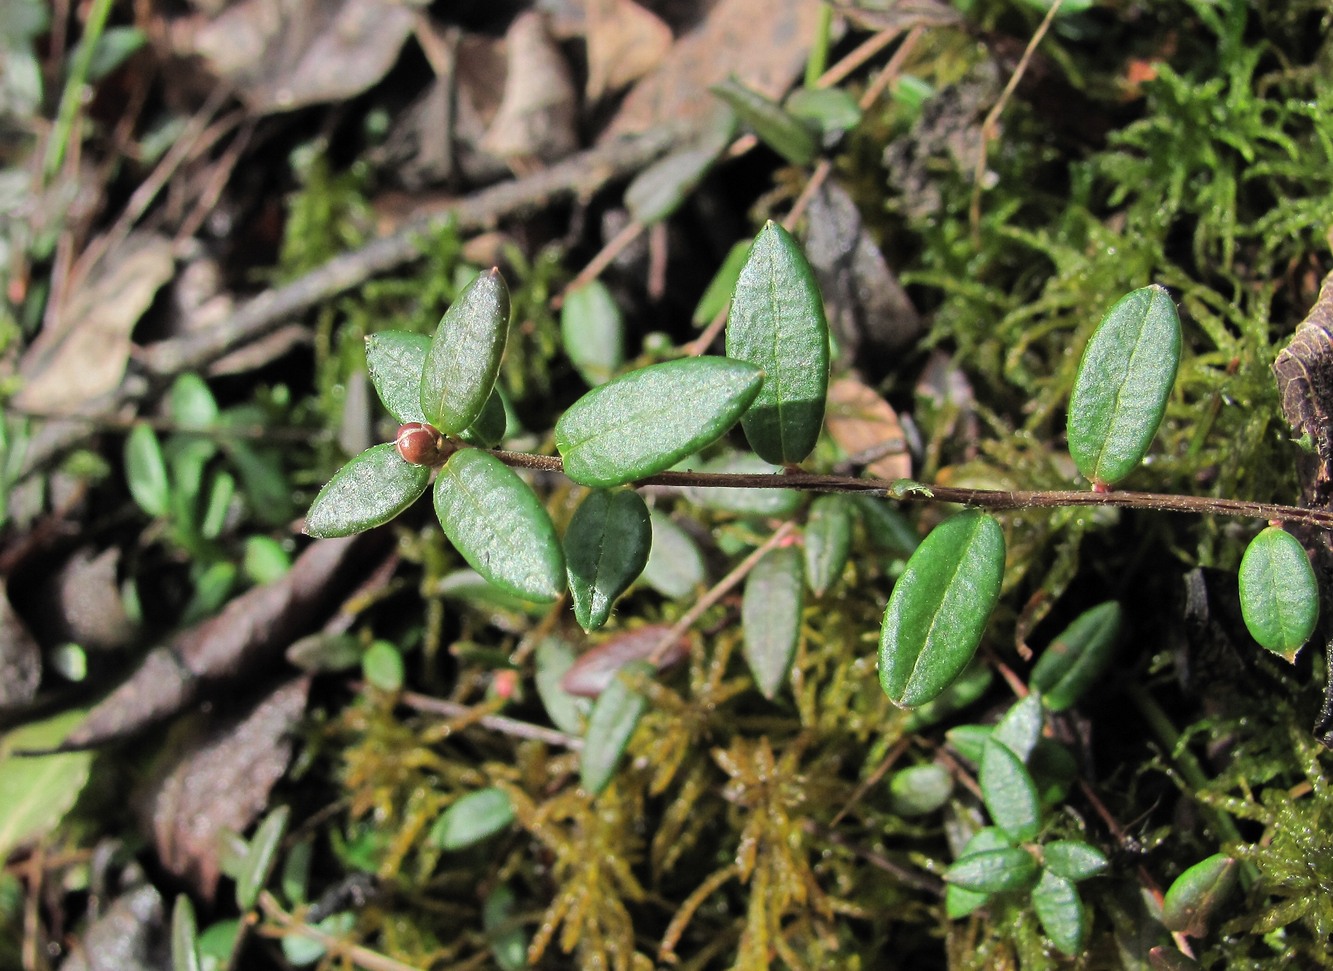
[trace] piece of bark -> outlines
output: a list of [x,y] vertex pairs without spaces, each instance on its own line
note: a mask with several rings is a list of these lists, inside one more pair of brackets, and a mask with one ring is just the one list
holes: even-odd
[[7,712],[24,707],[35,698],[42,674],[42,658],[39,646],[11,605],[7,593],[0,592],[0,712]]
[[[1333,272],[1323,279],[1315,304],[1297,328],[1289,343],[1278,355],[1272,367],[1277,383],[1283,413],[1295,433],[1309,445],[1311,452],[1300,468],[1305,502],[1314,507],[1328,509],[1333,495]],[[1330,539],[1324,533],[1326,545]]]

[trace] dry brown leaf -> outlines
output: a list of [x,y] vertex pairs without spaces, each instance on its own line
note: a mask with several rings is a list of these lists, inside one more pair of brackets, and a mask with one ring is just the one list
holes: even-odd
[[[609,686],[617,671],[632,661],[647,660],[671,629],[668,624],[644,626],[612,637],[581,655],[562,677],[560,687],[569,694],[585,697],[596,697]],[[656,666],[659,671],[672,667],[688,657],[689,645],[682,637],[666,652]]]
[[911,458],[907,452],[903,429],[894,409],[875,391],[854,378],[843,378],[833,382],[829,390],[825,426],[830,436],[851,459],[859,464],[866,463],[866,469],[877,478],[892,480],[911,477]]
[[595,101],[636,81],[658,66],[670,51],[673,39],[670,27],[653,13],[631,0],[588,0],[586,11],[586,40],[588,59],[587,99]]
[[803,69],[821,7],[820,0],[719,0],[701,24],[677,41],[661,65],[633,88],[600,140],[605,141],[654,129],[661,125],[691,121],[701,123],[718,104],[707,88],[732,76],[769,97],[779,98]]
[[243,714],[218,721],[188,741],[177,742],[170,755],[161,762],[159,774],[142,797],[142,813],[161,862],[170,872],[188,881],[203,898],[212,900],[220,874],[220,856],[224,831],[243,833],[267,805],[270,791],[286,769],[292,752],[292,732],[305,710],[311,678],[304,676],[286,682]]
[[194,18],[180,21],[173,27],[173,45],[179,54],[201,56],[216,75],[235,86],[249,108],[260,114],[292,110],[306,105],[346,100],[378,82],[396,62],[403,44],[412,33],[415,15],[412,4],[388,0],[238,0],[212,19]]
[[32,342],[20,365],[20,375],[26,382],[12,401],[18,409],[42,413],[78,414],[88,411],[94,401],[117,389],[124,375],[131,349],[131,333],[161,287],[172,277],[175,265],[170,239],[147,232],[133,234],[94,269],[91,276],[67,296],[57,311],[55,322]]
[[1315,304],[1296,330],[1289,344],[1278,355],[1273,365],[1284,416],[1297,435],[1308,440],[1315,455],[1303,471],[1306,499],[1313,507],[1328,508],[1333,497],[1333,272],[1323,279]]
[[558,161],[577,148],[576,119],[577,93],[563,56],[550,37],[540,14],[530,11],[519,15],[510,26],[505,36],[507,65],[503,95],[497,112],[479,146],[484,150],[509,161],[533,160],[543,163]]

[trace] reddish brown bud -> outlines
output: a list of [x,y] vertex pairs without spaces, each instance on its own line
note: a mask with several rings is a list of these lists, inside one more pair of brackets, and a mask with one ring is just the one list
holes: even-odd
[[395,444],[401,457],[410,464],[426,466],[440,466],[451,450],[447,449],[443,435],[430,424],[418,422],[409,422],[400,426],[395,439]]

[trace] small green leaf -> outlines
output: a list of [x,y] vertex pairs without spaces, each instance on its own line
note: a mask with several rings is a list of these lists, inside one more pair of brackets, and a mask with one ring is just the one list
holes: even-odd
[[564,539],[564,551],[575,618],[586,632],[605,625],[614,602],[642,572],[647,562],[652,541],[652,529],[648,507],[635,491],[623,490],[615,493],[600,490],[590,493],[572,517]]
[[994,726],[974,724],[956,725],[946,731],[946,739],[951,747],[963,758],[975,765],[979,765],[984,751],[986,741],[990,738],[994,730]]
[[1163,900],[1161,921],[1168,930],[1192,936],[1201,936],[1207,933],[1209,921],[1233,890],[1239,874],[1237,860],[1219,852],[1186,869],[1169,887]]
[[1027,696],[1014,704],[994,727],[991,737],[1002,743],[1018,756],[1019,760],[1025,763],[1040,737],[1043,720],[1043,713],[1040,696],[1030,692]]
[[746,580],[742,602],[743,648],[746,661],[759,690],[768,699],[773,699],[787,678],[798,646],[801,624],[803,583],[800,553],[794,546],[785,546],[768,551],[755,565]]
[[1040,738],[1037,742],[1027,761],[1028,770],[1037,788],[1039,799],[1043,807],[1052,807],[1064,802],[1079,776],[1079,766],[1073,755],[1064,744],[1049,738]]
[[[955,883],[947,883],[945,890],[945,904],[947,916],[951,919],[958,919],[967,916],[986,904],[992,897],[992,893],[967,889]],[[985,827],[975,833],[968,841],[959,857],[959,861],[990,851],[1010,848],[1010,844],[1002,832],[995,827]]]
[[816,597],[820,597],[840,578],[849,558],[855,508],[846,497],[837,495],[820,495],[811,503],[804,532],[805,566],[807,583]]
[[258,897],[274,867],[278,850],[286,830],[289,814],[288,806],[279,806],[267,814],[256,829],[254,836],[249,842],[242,868],[236,883],[236,902],[241,911],[249,911],[255,907]]
[[177,377],[170,388],[167,398],[168,413],[172,421],[183,428],[200,429],[212,426],[219,413],[217,402],[207,384],[198,374],[186,373]]
[[598,696],[589,719],[581,755],[580,778],[582,787],[595,796],[599,794],[611,781],[627,746],[648,704],[646,696],[632,686],[637,679],[651,677],[654,668],[648,662],[629,662],[616,676],[609,687]]
[[554,601],[562,592],[565,584],[565,561],[550,518],[531,488],[512,470],[493,455],[480,449],[466,448],[454,453],[439,473],[434,490],[434,507],[446,536],[473,569],[495,585],[518,597],[540,602]]
[[[684,491],[689,500],[711,509],[745,516],[786,517],[795,512],[803,501],[802,493],[794,490],[775,488],[762,488],[691,487]],[[750,453],[730,452],[694,466],[691,470],[707,474],[770,475],[775,483],[780,481],[781,469]]]
[[576,370],[588,385],[594,387],[608,382],[624,361],[624,320],[619,308],[607,287],[598,279],[567,293],[561,312],[561,332],[564,351]]
[[88,779],[94,753],[81,751],[35,756],[15,755],[15,751],[51,749],[57,747],[84,718],[86,710],[71,709],[40,721],[32,722],[12,730],[0,737],[0,793],[4,793],[4,811],[0,815],[0,859],[7,859],[15,849],[41,838],[55,828],[73,806]]
[[516,914],[517,904],[516,895],[510,886],[501,884],[484,899],[482,913],[483,925],[496,965],[503,971],[520,971],[528,967],[527,956],[528,942],[521,920]]
[[497,385],[486,400],[481,412],[471,425],[460,434],[463,440],[479,448],[495,448],[503,441],[507,429],[508,419],[502,395]]
[[670,153],[642,170],[631,182],[625,192],[624,202],[635,222],[648,226],[661,221],[675,212],[713,166],[734,136],[737,121],[731,112],[721,109],[716,112],[718,117],[705,126],[700,138],[694,142]]
[[508,334],[510,305],[508,289],[498,270],[493,269],[477,276],[460,294],[444,315],[432,340],[421,378],[420,405],[426,421],[447,435],[458,434],[474,423],[493,390]]
[[664,596],[674,600],[690,596],[707,578],[706,565],[695,539],[665,512],[655,508],[651,512],[652,542],[648,560],[643,573],[643,580]]
[[817,150],[815,139],[809,127],[773,102],[733,79],[712,86],[710,90],[729,105],[747,127],[767,145],[792,164],[805,165],[813,159]]
[[929,763],[900,770],[891,777],[889,784],[892,811],[901,816],[909,817],[925,815],[936,811],[946,804],[953,790],[953,777],[945,767],[935,763]]
[[1071,394],[1067,429],[1069,450],[1080,472],[1095,485],[1112,485],[1129,475],[1143,459],[1161,422],[1178,367],[1182,332],[1174,303],[1164,288],[1154,285],[1131,292],[1117,302],[1102,319],[1085,348]]
[[450,851],[466,848],[482,841],[506,829],[515,819],[513,804],[507,792],[497,786],[470,792],[456,801],[437,819],[429,834],[429,841],[434,845]]
[[1024,848],[1006,847],[965,855],[945,871],[944,879],[950,884],[981,893],[990,894],[1025,889],[1037,881],[1038,865],[1032,854]]
[[428,467],[409,464],[403,460],[392,443],[384,443],[364,451],[344,465],[320,491],[307,514],[304,531],[309,535],[321,538],[344,536],[364,531],[390,521],[410,506],[428,487],[431,471]]
[[727,308],[743,267],[747,260],[752,243],[749,238],[733,244],[722,264],[706,288],[695,309],[692,320],[696,327],[704,327]]
[[802,87],[794,91],[785,101],[784,107],[790,114],[810,127],[826,135],[838,134],[856,127],[861,122],[862,112],[855,98],[848,92],[840,88],[808,88]]
[[366,650],[361,659],[361,664],[363,675],[367,682],[383,692],[396,692],[402,688],[405,675],[403,657],[396,645],[384,640],[376,640]]
[[579,484],[600,487],[619,485],[660,472],[722,436],[753,401],[764,379],[761,371],[745,363],[718,357],[694,357],[657,364],[630,373],[588,392],[568,409],[555,425],[556,445],[563,458],[565,475]]
[[1084,906],[1076,888],[1072,882],[1046,869],[1031,893],[1031,902],[1046,935],[1059,951],[1073,957],[1082,950],[1086,926],[1086,916]]
[[921,706],[939,695],[963,671],[975,653],[990,614],[999,597],[1005,556],[1004,533],[995,518],[973,510],[958,514],[936,527],[914,552],[893,589],[883,620],[879,653],[879,674],[882,688],[894,704],[906,708]]
[[171,958],[173,971],[201,971],[198,944],[197,924],[194,909],[188,896],[179,893],[175,900],[172,913],[171,936]]
[[1070,708],[1100,678],[1113,659],[1122,624],[1123,611],[1117,602],[1110,601],[1091,608],[1080,615],[1062,632],[1054,638],[1038,660],[1031,673],[1029,685],[1041,693],[1046,708],[1056,712]]
[[1242,559],[1239,571],[1239,593],[1243,619],[1253,638],[1262,646],[1291,662],[1313,632],[1318,618],[1318,585],[1306,551],[1296,538],[1280,527],[1270,526],[1259,533],[1250,543]]
[[552,724],[566,733],[577,736],[583,734],[589,703],[585,700],[563,689],[561,681],[576,659],[574,649],[564,641],[554,637],[547,637],[539,644],[535,653],[535,679],[537,692]]
[[127,437],[125,448],[125,464],[127,483],[132,497],[142,510],[152,517],[166,517],[171,507],[171,491],[162,450],[154,430],[146,424],[136,424]]
[[401,424],[412,422],[426,422],[421,403],[421,378],[431,346],[431,339],[426,335],[388,329],[365,337],[365,350],[369,375],[383,406]]
[[1109,862],[1103,853],[1086,842],[1075,840],[1056,840],[1043,845],[1044,862],[1048,871],[1075,883],[1098,875],[1107,869]]
[[727,357],[750,363],[764,371],[763,387],[742,419],[742,427],[753,450],[765,460],[779,465],[795,464],[807,458],[821,431],[828,387],[829,333],[821,293],[798,243],[779,225],[770,220],[757,236],[735,287],[726,330]]
[[983,800],[992,821],[1016,844],[1034,840],[1040,828],[1040,808],[1035,784],[1023,763],[1015,753],[992,735],[983,748],[978,780]]
[[[304,967],[315,963],[327,953],[326,941],[330,939],[336,940],[349,936],[356,925],[356,913],[345,910],[333,913],[310,926],[310,930],[321,936],[317,937],[307,935],[303,926],[296,926],[281,937],[281,948],[286,961],[296,967]],[[224,968],[229,965],[224,958],[215,967]]]

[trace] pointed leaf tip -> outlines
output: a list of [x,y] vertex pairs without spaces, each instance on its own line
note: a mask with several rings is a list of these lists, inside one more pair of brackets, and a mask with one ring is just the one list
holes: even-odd
[[472,425],[480,414],[494,386],[508,334],[510,303],[508,290],[498,270],[494,269],[477,276],[463,291],[445,313],[432,339],[421,377],[420,404],[425,420],[447,435],[459,434]]
[[614,602],[642,572],[647,562],[652,541],[649,510],[641,497],[633,491],[608,492],[599,490],[592,493],[581,503],[571,520],[564,539],[564,549],[572,601],[576,620],[588,632],[606,624]]
[[409,507],[427,488],[431,472],[430,467],[410,464],[399,455],[394,442],[373,446],[346,463],[320,491],[307,513],[304,530],[309,535],[319,538],[330,538],[355,534],[388,522]]

